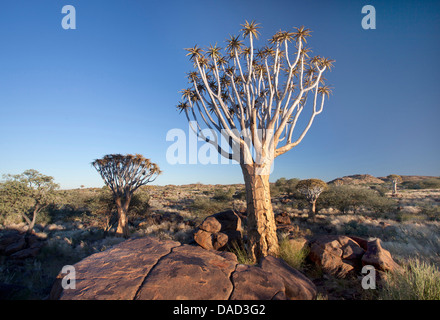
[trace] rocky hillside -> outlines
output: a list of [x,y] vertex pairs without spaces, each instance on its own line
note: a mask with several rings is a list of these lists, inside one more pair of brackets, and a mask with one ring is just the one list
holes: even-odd
[[346,185],[352,185],[373,184],[380,184],[385,183],[386,179],[377,178],[371,175],[367,174],[355,174],[357,175],[343,176],[345,177],[335,179],[329,182],[329,184],[335,184],[340,183]]
[[[381,184],[389,182],[387,177],[375,177],[371,175],[367,174],[358,174],[354,175],[340,177],[328,182],[330,184],[335,184],[339,183],[347,185],[360,185],[369,184],[367,185],[376,184]],[[417,183],[429,180],[435,180],[440,177],[428,176],[406,175],[401,175],[402,181],[404,183]]]

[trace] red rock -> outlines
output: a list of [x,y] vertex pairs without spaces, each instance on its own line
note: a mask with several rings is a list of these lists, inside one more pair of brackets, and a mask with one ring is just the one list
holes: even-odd
[[161,240],[151,237],[127,240],[105,251],[94,254],[88,257],[74,265],[76,274],[76,289],[68,289],[64,290],[61,286],[62,279],[66,274],[59,274],[50,294],[50,299],[73,300],[130,300],[134,299],[138,289],[142,284],[146,276],[149,272],[163,256],[170,253],[172,248],[179,246],[180,243],[169,240]]
[[232,242],[240,240],[242,236],[241,231],[241,219],[233,210],[229,210],[223,212],[217,213],[206,218],[200,225],[198,230],[194,234],[194,240],[202,247],[209,250],[223,250],[232,245]]
[[285,290],[283,281],[279,276],[270,272],[267,272],[256,266],[251,266],[239,264],[232,276],[232,281],[234,285],[234,289],[230,298],[232,300],[270,300],[274,298],[278,300],[285,299]]
[[374,239],[376,240],[369,241],[368,244],[367,250],[362,258],[362,265],[373,265],[376,270],[384,271],[388,271],[392,272],[401,270],[401,268],[393,259],[389,251],[383,248],[382,248],[380,239]]
[[280,224],[284,224],[289,225],[291,224],[291,220],[287,213],[283,212],[283,213],[276,215],[275,219],[276,223]]
[[209,251],[197,246],[183,245],[172,250],[170,254],[161,259],[146,278],[135,299],[140,300],[227,300],[230,295],[233,288],[230,277],[236,266],[236,261],[229,260],[218,254],[214,251]]
[[266,256],[260,261],[260,265],[262,269],[266,271],[271,272],[281,277],[285,287],[285,294],[287,299],[294,300],[312,300],[316,299],[317,293],[317,289],[313,282],[306,277],[299,271],[289,266],[286,262],[281,259],[270,256]]
[[360,260],[364,253],[364,250],[354,241],[346,236],[334,235],[330,235],[328,236],[321,236],[311,242],[309,257],[315,264],[321,267],[324,272],[341,278],[345,277],[350,273],[360,268]]
[[74,265],[76,276],[76,289],[63,289],[61,283],[66,274],[59,274],[50,294],[50,299],[75,300],[83,299],[92,300],[140,300],[144,299],[171,300],[183,299],[200,300],[214,299],[218,300],[237,299],[304,299],[313,297],[313,290],[309,290],[310,281],[278,259],[270,257],[265,258],[260,266],[237,265],[237,257],[231,252],[207,250],[199,246],[185,245],[169,240],[161,240],[150,237],[136,239],[129,239],[105,251],[90,256]]
[[20,237],[17,241],[10,244],[4,249],[4,254],[7,255],[11,255],[25,248],[26,246],[26,242],[24,237]]

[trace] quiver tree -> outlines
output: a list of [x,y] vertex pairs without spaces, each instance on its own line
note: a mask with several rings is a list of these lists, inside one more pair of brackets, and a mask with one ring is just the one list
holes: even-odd
[[309,203],[309,216],[315,223],[316,219],[316,202],[321,193],[327,189],[327,184],[323,181],[319,179],[306,179],[298,182],[296,187],[299,192],[304,195],[306,199]]
[[100,174],[106,184],[112,192],[118,213],[118,225],[116,234],[120,236],[128,237],[128,220],[127,215],[130,203],[134,192],[140,187],[154,181],[161,172],[159,168],[156,164],[145,158],[141,154],[131,155],[112,154],[104,156],[101,160],[100,158],[91,163]]
[[59,185],[55,183],[53,177],[42,174],[36,170],[31,169],[25,171],[21,174],[17,175],[5,175],[6,181],[0,185],[0,211],[19,213],[28,225],[27,233],[32,233],[37,218],[41,211],[55,202]]
[[387,175],[388,181],[389,179],[392,183],[393,191],[392,189],[392,194],[395,195],[397,194],[397,184],[402,182],[403,181],[400,175],[392,174],[388,176]]
[[[254,40],[259,37],[258,23],[246,21],[241,30],[241,36],[229,36],[224,50],[216,45],[209,47],[205,50],[197,46],[186,49],[195,69],[188,74],[189,88],[182,91],[182,101],[177,106],[180,111],[185,113],[192,129],[198,136],[214,147],[223,157],[237,161],[241,167],[245,182],[248,218],[248,236],[250,253],[256,258],[270,254],[278,255],[278,244],[275,221],[270,197],[269,180],[270,169],[275,157],[283,154],[299,144],[310,128],[316,116],[322,113],[325,99],[330,94],[330,88],[324,84],[324,72],[332,67],[333,60],[317,56],[309,58],[310,49],[305,46],[311,31],[303,27],[297,28],[293,31],[279,31],[270,39],[268,44],[258,49],[254,48]],[[294,135],[295,128],[300,127],[299,117],[303,112],[309,115],[298,134]],[[248,45],[243,44],[248,39]],[[222,136],[217,137],[216,132]]]

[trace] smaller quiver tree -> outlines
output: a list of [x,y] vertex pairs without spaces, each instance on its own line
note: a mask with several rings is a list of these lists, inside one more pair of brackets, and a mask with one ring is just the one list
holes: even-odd
[[153,163],[139,154],[133,155],[109,154],[100,159],[95,160],[92,164],[100,174],[107,186],[111,189],[118,213],[118,226],[116,232],[117,236],[122,236],[126,238],[129,236],[128,224],[128,220],[127,216],[130,203],[134,192],[140,187],[154,181],[161,172],[157,164]]
[[392,174],[386,177],[392,182],[393,187],[392,194],[393,196],[397,194],[397,184],[402,182],[403,181],[400,175]]
[[305,196],[310,205],[309,216],[315,223],[316,219],[316,214],[315,216],[316,211],[315,206],[316,208],[316,202],[318,198],[323,191],[327,189],[327,184],[323,181],[319,179],[306,179],[298,182],[296,186],[297,189],[301,194]]

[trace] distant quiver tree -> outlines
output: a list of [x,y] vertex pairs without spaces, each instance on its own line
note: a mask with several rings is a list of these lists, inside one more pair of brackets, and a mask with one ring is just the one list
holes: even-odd
[[392,174],[386,177],[392,182],[393,189],[392,192],[393,195],[396,195],[397,193],[397,184],[402,182],[403,181],[400,175]]
[[316,222],[316,202],[321,193],[328,188],[327,184],[323,181],[319,179],[306,179],[298,182],[296,187],[299,192],[304,195],[309,203],[309,218]]
[[[186,115],[192,129],[197,135],[211,145],[225,158],[237,161],[241,167],[245,183],[248,219],[248,248],[254,258],[270,255],[277,255],[279,250],[274,216],[270,195],[269,178],[271,167],[275,158],[290,150],[301,142],[311,126],[316,116],[322,113],[325,99],[331,92],[330,88],[324,84],[324,72],[332,67],[333,60],[319,56],[309,57],[311,50],[305,46],[311,31],[304,27],[296,28],[292,31],[278,31],[269,40],[268,44],[258,49],[254,47],[254,41],[259,35],[259,23],[246,21],[241,30],[241,35],[233,36],[226,40],[226,46],[224,50],[215,44],[203,49],[197,45],[186,50],[195,70],[188,73],[189,88],[182,90],[182,99],[177,108]],[[308,114],[308,120],[300,125],[300,114]],[[222,134],[219,138],[213,138],[210,132]],[[301,128],[298,135],[293,135],[297,125]],[[228,141],[224,146],[220,141]],[[247,38],[248,44],[243,43]]]
[[109,154],[100,159],[95,160],[92,164],[99,173],[107,186],[111,189],[118,213],[118,226],[116,232],[117,236],[129,237],[128,220],[127,215],[130,203],[134,192],[140,187],[154,181],[161,172],[157,164],[153,163],[139,154],[133,155]]

